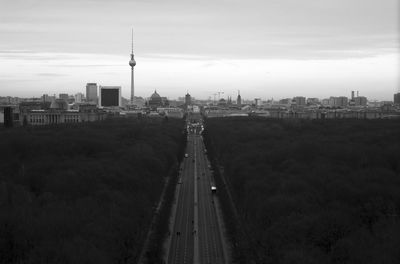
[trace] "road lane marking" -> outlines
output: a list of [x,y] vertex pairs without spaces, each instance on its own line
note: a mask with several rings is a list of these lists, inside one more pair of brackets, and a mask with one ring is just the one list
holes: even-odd
[[[194,217],[193,221],[194,227],[193,227],[196,232],[194,235],[194,264],[200,264],[199,253],[199,246],[198,235],[196,234],[198,229],[198,203],[197,174],[197,157],[196,146],[195,142],[193,142],[193,144],[194,152],[193,150],[194,156],[194,206]],[[193,141],[196,139],[195,136],[193,140]]]

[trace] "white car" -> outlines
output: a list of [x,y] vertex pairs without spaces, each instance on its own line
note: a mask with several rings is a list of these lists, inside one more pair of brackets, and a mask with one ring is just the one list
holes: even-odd
[[186,158],[190,157],[189,156],[186,152],[185,157]]

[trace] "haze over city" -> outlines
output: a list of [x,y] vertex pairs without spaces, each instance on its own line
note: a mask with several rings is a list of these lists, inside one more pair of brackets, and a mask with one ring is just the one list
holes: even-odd
[[43,94],[75,93],[84,91],[86,83],[95,82],[101,85],[122,85],[122,95],[129,99],[130,87],[130,68],[128,64],[131,40],[131,27],[134,31],[134,51],[137,64],[135,68],[135,95],[149,97],[155,89],[164,96],[175,98],[188,92],[196,98],[210,98],[215,92],[223,91],[225,96],[236,96],[238,89],[244,98],[276,99],[301,95],[308,97],[350,96],[350,91],[355,90],[372,100],[392,100],[393,95],[399,88],[399,8],[397,0],[309,0],[299,1],[291,0],[247,1],[225,0],[187,1],[175,0],[129,1],[123,0],[111,1],[1,0],[0,21],[0,90],[2,96],[39,97]]

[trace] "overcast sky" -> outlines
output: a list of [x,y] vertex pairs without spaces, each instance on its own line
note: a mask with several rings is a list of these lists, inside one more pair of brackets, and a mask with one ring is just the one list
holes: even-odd
[[38,97],[44,94],[52,94],[85,92],[86,82],[96,82],[101,85],[121,85],[123,97],[129,98],[130,88],[130,68],[128,64],[131,44],[131,28],[134,28],[134,51],[137,64],[135,68],[135,95],[147,97],[156,89],[159,94],[173,99],[188,92],[196,98],[208,98],[219,92],[236,97],[238,89],[244,98],[277,99],[301,95],[309,97],[349,96],[352,89],[372,100],[393,100],[393,94],[400,88],[399,0],[170,0],[0,0],[0,96]]

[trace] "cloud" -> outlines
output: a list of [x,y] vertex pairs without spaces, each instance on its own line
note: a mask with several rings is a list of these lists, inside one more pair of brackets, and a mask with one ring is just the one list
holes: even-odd
[[0,50],[0,54],[4,53],[5,54],[30,54],[34,53],[33,51],[29,50]]
[[[256,87],[286,87],[299,85],[296,69],[315,69],[310,61],[319,61],[322,69],[330,68],[320,76],[306,72],[316,80],[302,85],[318,92],[321,87],[329,86],[327,79],[344,91],[350,86],[341,69],[348,60],[354,65],[353,69],[365,69],[358,76],[358,87],[372,87],[375,67],[364,67],[356,62],[365,57],[367,63],[383,57],[399,58],[400,51],[399,20],[399,0],[204,0],[200,1],[188,0],[117,0],[113,1],[99,0],[2,0],[0,15],[0,72],[17,79],[32,79],[32,85],[40,89],[47,87],[60,90],[81,87],[82,83],[93,80],[106,83],[121,83],[125,86],[129,86],[130,77],[128,64],[131,41],[131,28],[134,27],[134,52],[138,65],[134,68],[139,92],[148,93],[145,87],[161,87],[177,93],[193,86],[200,94],[205,88],[213,90],[223,87],[235,89],[245,87],[250,90]],[[392,88],[399,85],[398,74],[399,65],[392,59],[380,64],[392,75],[383,77],[385,81],[375,85],[375,90],[384,89],[386,97]],[[72,77],[59,84],[55,76],[39,74],[67,74]],[[104,72],[117,74],[107,79]],[[9,82],[10,91],[17,86]],[[272,72],[265,78],[265,71]],[[297,67],[293,67],[292,61],[296,61]],[[277,78],[276,68],[280,71]]]
[[[54,52],[118,54],[129,53],[131,26],[135,31],[135,54],[180,54],[222,58],[308,58],[326,58],[351,56],[358,57],[362,54],[366,56],[377,53],[398,52],[399,34],[399,12],[397,0],[302,0],[270,0],[266,1],[256,0],[243,1],[223,0],[185,1],[181,0],[165,1],[158,0],[146,1],[129,1],[125,0],[107,1],[96,1],[96,7],[91,0],[66,2],[58,0],[46,1],[8,1],[0,13],[0,33],[3,39],[0,49],[25,49],[28,44],[33,50],[43,52],[49,51]],[[364,52],[351,54],[351,50],[360,50]],[[330,52],[334,50],[345,52]]]
[[35,75],[39,76],[42,77],[42,76],[45,77],[62,77],[71,76],[67,74],[51,73],[39,73]]
[[146,53],[141,55],[144,57],[150,59],[156,58],[157,59],[164,59],[183,60],[208,60],[215,59],[215,57],[206,56],[194,54],[182,54],[174,53],[170,54],[156,53]]

